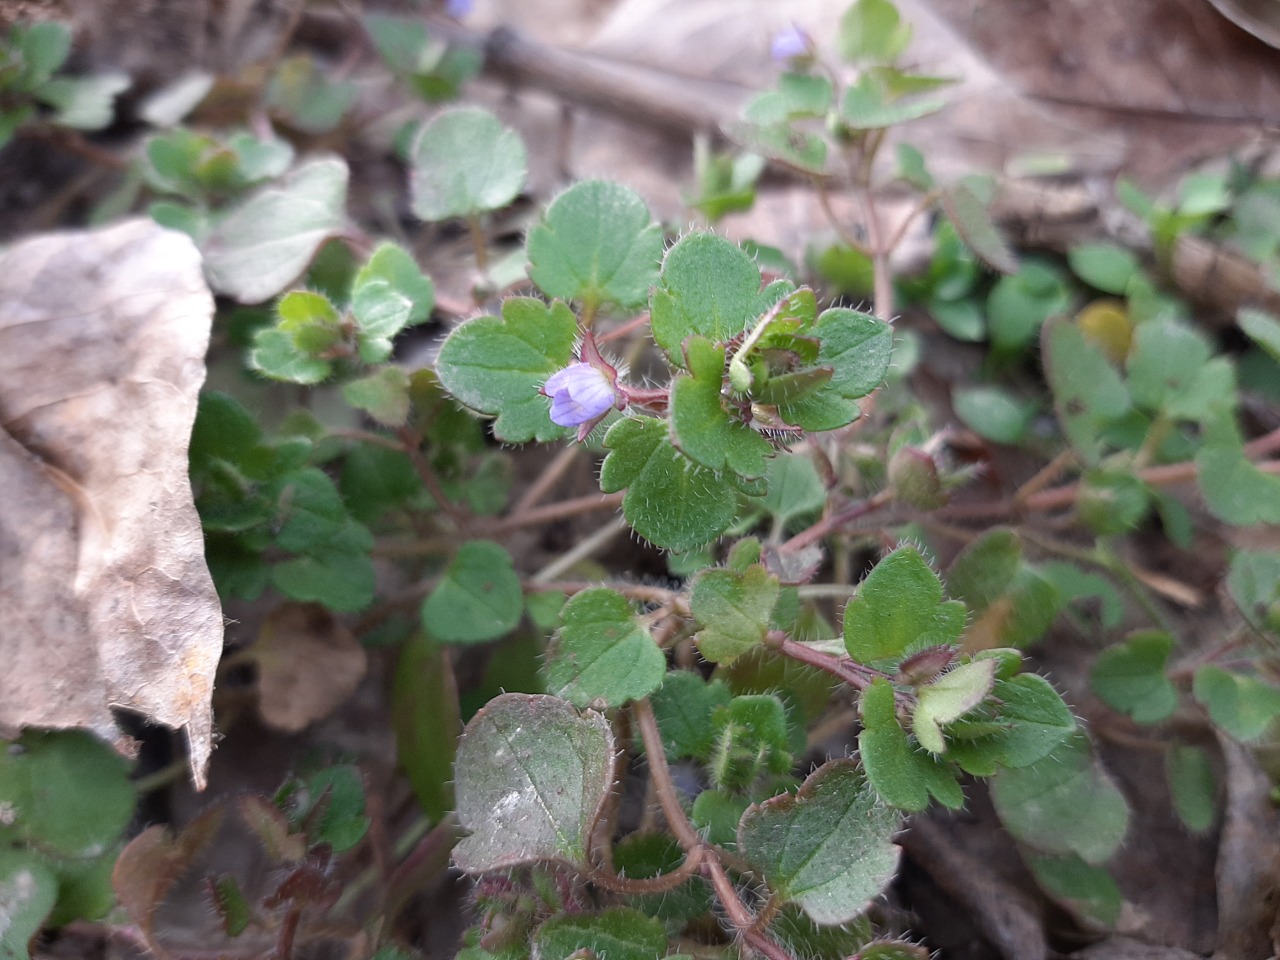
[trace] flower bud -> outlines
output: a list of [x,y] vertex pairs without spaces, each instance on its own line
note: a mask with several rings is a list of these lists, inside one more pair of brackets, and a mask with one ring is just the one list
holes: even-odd
[[888,480],[896,499],[919,509],[933,509],[945,503],[946,497],[933,456],[918,447],[904,446],[893,455],[888,466]]

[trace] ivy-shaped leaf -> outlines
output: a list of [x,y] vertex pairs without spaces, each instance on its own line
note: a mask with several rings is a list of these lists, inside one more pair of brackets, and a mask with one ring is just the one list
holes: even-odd
[[761,565],[755,564],[742,571],[719,569],[704,570],[694,581],[690,602],[693,616],[703,626],[695,637],[700,653],[708,661],[726,664],[763,642],[770,625],[770,619],[780,591],[779,581]]
[[739,419],[731,417],[724,405],[722,395],[725,366],[725,348],[696,335],[684,341],[685,365],[691,374],[678,376],[673,382],[670,404],[671,439],[676,448],[701,465],[715,471],[729,470],[741,476],[752,478],[763,475],[772,447],[762,436]]
[[604,493],[627,489],[623,502],[623,514],[636,532],[657,546],[674,551],[691,549],[713,540],[726,530],[736,515],[737,501],[735,488],[713,471],[698,465],[675,449],[668,440],[666,423],[654,417],[619,420],[606,434],[604,442],[609,451],[601,470],[600,483]]
[[1105,427],[1131,410],[1132,401],[1117,371],[1108,361],[1102,348],[1086,339],[1079,327],[1066,320],[1052,319],[1043,327],[1042,348],[1047,377],[1054,399],[1055,408],[1068,440],[1089,464],[1096,464],[1101,456],[1100,434]]
[[653,222],[645,202],[629,188],[608,181],[588,181],[576,184],[554,199],[526,239],[531,279],[548,297],[580,301],[587,313],[594,313],[602,303],[614,303],[627,310],[642,306],[657,280],[664,242],[661,228]]
[[555,641],[548,651],[545,670],[548,691],[582,707],[602,702],[606,706],[619,706],[631,700],[647,696],[660,686],[666,671],[666,659],[647,628],[638,620],[630,602],[622,595],[608,588],[596,588],[576,594],[564,606],[561,614],[562,626]]
[[714,342],[724,342],[739,334],[765,313],[790,287],[786,282],[778,281],[761,290],[760,270],[750,256],[734,243],[713,233],[689,233],[668,250],[662,265],[659,285],[654,289],[650,300],[653,337],[676,363],[682,362],[681,347],[688,336],[702,336]]
[[46,860],[33,850],[18,848],[0,848],[0,956],[8,960],[29,960],[29,943],[41,929],[58,899],[58,880]]
[[1076,731],[1076,721],[1070,709],[1046,679],[1036,673],[1022,673],[1011,677],[998,679],[984,710],[991,709],[988,717],[963,718],[949,727],[948,758],[976,776],[991,776],[1003,767],[1025,767],[1042,759]]
[[1193,695],[1208,711],[1213,722],[1240,741],[1252,741],[1262,736],[1280,714],[1280,688],[1253,677],[1227,671],[1215,665],[1209,664],[1198,668],[1193,680]]
[[822,924],[845,924],[864,912],[895,874],[900,852],[891,840],[903,821],[900,814],[880,801],[853,760],[831,760],[809,776],[796,794],[785,794],[748,808],[738,827],[739,852],[761,870],[774,896],[798,904],[813,921]]
[[1124,644],[1106,649],[1098,658],[1091,674],[1091,684],[1096,694],[1111,707],[1128,713],[1136,722],[1148,724],[1159,722],[1172,714],[1177,705],[1178,698],[1176,690],[1165,674],[1166,665],[1174,644],[1173,637],[1161,631],[1144,631],[1131,636]]
[[886,680],[876,679],[862,692],[860,705],[863,728],[858,738],[859,754],[868,779],[883,800],[894,807],[913,812],[923,810],[928,804],[931,795],[948,808],[957,809],[964,804],[964,795],[950,766],[914,746],[897,718],[893,686]]
[[471,833],[454,846],[453,860],[460,869],[473,874],[544,860],[556,860],[586,868],[588,838],[610,787],[615,745],[608,719],[597,713],[578,714],[572,706],[557,698],[538,695],[502,694],[479,711],[466,726],[458,746],[455,786],[459,824]]
[[567,306],[559,301],[548,306],[535,298],[509,298],[502,304],[502,317],[482,316],[462,323],[442,344],[435,367],[442,384],[463,404],[481,413],[497,416],[492,432],[501,440],[516,443],[532,440],[547,441],[568,437],[570,431],[551,422],[549,401],[538,393],[539,387],[552,374],[571,363],[578,322]]
[[1056,616],[1062,602],[1057,587],[1023,561],[1021,541],[1012,530],[999,529],[990,532],[966,547],[956,559],[948,572],[947,581],[950,588],[974,614],[965,632],[965,647],[969,650],[1022,646],[1037,640],[1046,632]]
[[523,188],[527,173],[527,153],[519,135],[505,126],[492,114],[480,108],[462,107],[444,110],[423,127],[412,147],[410,184],[414,214],[425,221],[438,221],[456,217],[465,217],[507,206]]
[[651,705],[658,723],[668,760],[673,761],[685,757],[706,760],[716,739],[712,718],[718,707],[726,706],[731,701],[731,692],[722,680],[707,681],[692,671],[679,670],[667,673],[661,685],[651,696]]
[[1238,426],[1230,413],[1220,412],[1204,424],[1204,443],[1196,455],[1197,479],[1206,504],[1213,515],[1227,523],[1244,526],[1260,523],[1280,523],[1280,477],[1262,471],[1245,456]]
[[464,543],[432,592],[423,602],[421,614],[423,624],[429,634],[444,643],[476,643],[498,638],[515,627],[523,612],[523,596],[520,581],[507,550],[490,541],[476,540]]
[[964,629],[965,607],[960,601],[943,601],[943,588],[939,578],[915,547],[908,545],[900,547],[880,561],[859,586],[858,593],[845,609],[843,630],[846,649],[854,660],[865,663],[901,657],[916,649],[954,642]]

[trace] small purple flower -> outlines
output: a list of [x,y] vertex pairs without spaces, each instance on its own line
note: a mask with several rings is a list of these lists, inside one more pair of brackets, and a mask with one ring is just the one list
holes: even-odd
[[541,392],[552,399],[550,414],[552,421],[561,426],[581,426],[601,417],[619,401],[614,387],[604,371],[589,363],[576,362],[552,375],[543,386]]
[[446,0],[446,12],[452,17],[456,19],[463,19],[471,13],[474,7],[474,0]]
[[790,24],[776,32],[772,37],[770,49],[772,59],[776,62],[782,63],[799,58],[806,58],[813,55],[813,44],[807,33],[794,24]]

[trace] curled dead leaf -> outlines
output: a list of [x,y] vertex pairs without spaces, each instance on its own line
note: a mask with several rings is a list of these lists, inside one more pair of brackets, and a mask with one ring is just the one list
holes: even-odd
[[356,637],[325,608],[317,604],[290,603],[279,606],[269,615],[251,652],[258,666],[259,709],[264,721],[282,731],[297,732],[330,713],[354,692],[366,670],[367,656]]
[[193,781],[203,788],[212,739],[211,691],[223,640],[222,610],[204,559],[204,541],[189,486],[187,452],[210,332],[214,302],[202,278],[200,256],[189,238],[146,221],[133,221],[105,230],[40,236],[15,245],[0,256],[0,483],[7,494],[0,511],[0,640],[7,668],[0,673],[0,735],[11,735],[23,726],[86,727],[126,750],[129,742],[116,726],[110,708],[123,707],[187,733]]

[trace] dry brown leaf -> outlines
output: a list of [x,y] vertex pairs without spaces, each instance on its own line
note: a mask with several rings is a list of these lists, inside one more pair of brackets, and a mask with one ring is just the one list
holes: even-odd
[[330,611],[317,604],[288,603],[276,608],[267,618],[251,652],[258,666],[259,710],[266,723],[285,732],[297,732],[330,713],[354,692],[366,670],[367,656],[354,634],[334,618]]
[[187,733],[193,781],[203,788],[212,739],[211,691],[224,636],[221,608],[204,560],[203,538],[189,483],[187,454],[214,306],[201,274],[199,253],[186,236],[135,220],[110,229],[36,237],[0,254],[0,482],[7,496],[0,510],[0,644],[6,664],[0,675],[0,735],[10,736],[23,726],[86,727],[125,750],[129,743],[117,727],[110,708],[123,707]]

